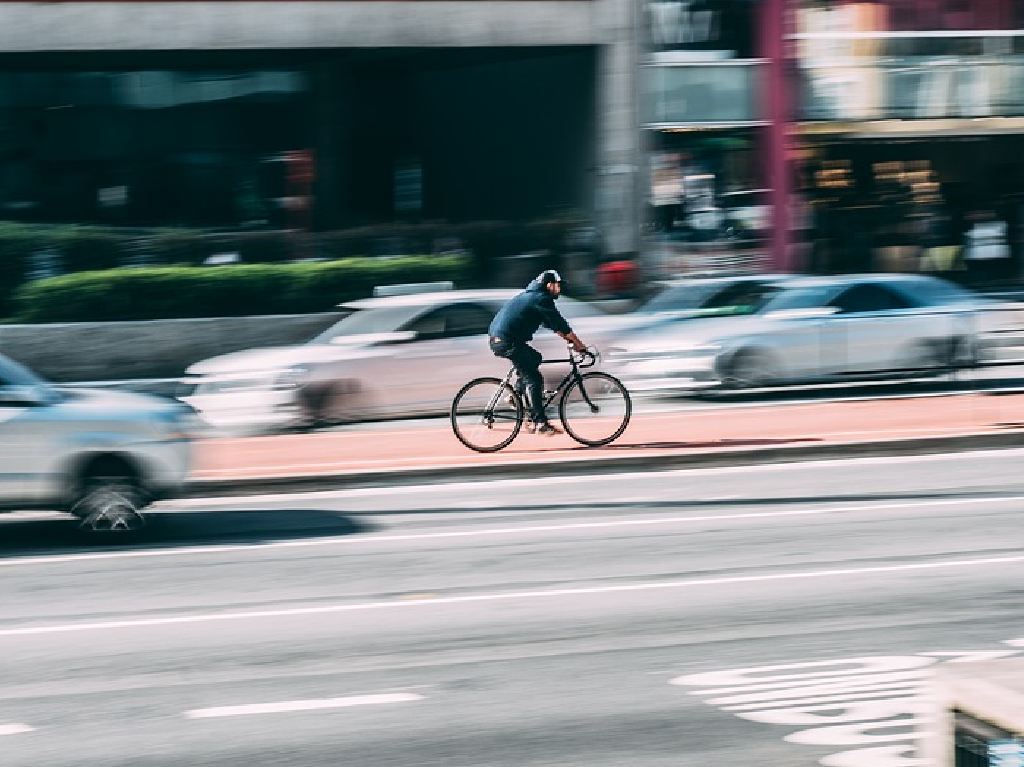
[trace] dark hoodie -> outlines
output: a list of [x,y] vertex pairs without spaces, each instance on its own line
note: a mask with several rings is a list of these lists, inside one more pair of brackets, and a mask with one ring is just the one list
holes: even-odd
[[572,332],[570,327],[555,306],[554,297],[548,293],[539,276],[531,282],[524,291],[506,303],[493,319],[489,328],[489,336],[500,338],[506,343],[520,344],[529,342],[541,325],[553,331],[565,334]]

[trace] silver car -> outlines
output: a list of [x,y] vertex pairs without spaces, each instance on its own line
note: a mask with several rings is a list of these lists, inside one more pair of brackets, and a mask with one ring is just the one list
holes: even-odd
[[628,334],[616,343],[613,370],[635,390],[691,390],[714,387],[758,387],[783,384],[853,380],[940,373],[971,366],[988,356],[1000,306],[940,279],[925,276],[880,274],[824,278],[792,278],[762,305],[748,304],[749,311],[735,311],[731,316],[684,321],[671,318]]
[[102,534],[135,532],[145,525],[144,508],[153,500],[174,495],[182,488],[191,466],[191,436],[197,420],[191,410],[172,400],[127,393],[60,388],[43,380],[16,362],[0,355],[0,511],[43,509],[73,513],[84,531]]
[[[210,424],[224,429],[247,431],[274,428],[300,428],[315,425],[447,412],[460,386],[480,375],[504,375],[510,364],[491,355],[486,340],[487,328],[498,309],[519,291],[511,290],[477,291],[446,291],[365,299],[340,305],[348,314],[329,329],[302,345],[247,350],[198,362],[186,370],[184,399]],[[558,300],[559,311],[582,332],[605,315],[588,305],[565,297]],[[545,357],[565,357],[564,342],[543,330],[534,341]],[[546,371],[554,379],[558,370]]]

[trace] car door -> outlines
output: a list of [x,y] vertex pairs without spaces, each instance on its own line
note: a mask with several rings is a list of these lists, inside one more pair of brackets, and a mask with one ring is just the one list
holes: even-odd
[[890,371],[901,365],[901,361],[922,336],[923,319],[907,298],[884,285],[869,283],[860,283],[845,290],[831,303],[837,312],[826,321],[823,342],[823,362],[827,367],[826,373],[849,377]]
[[486,341],[486,332],[494,312],[479,304],[459,303],[445,306],[426,313],[409,324],[405,329],[416,333],[416,340],[403,348],[405,379],[403,385],[409,390],[409,401],[412,408],[419,412],[441,412],[448,409],[452,399],[462,384],[481,374],[481,361],[489,359],[490,355]]

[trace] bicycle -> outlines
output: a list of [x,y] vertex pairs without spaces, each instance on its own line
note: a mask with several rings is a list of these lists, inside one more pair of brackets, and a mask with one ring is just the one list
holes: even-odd
[[[569,363],[572,368],[554,390],[545,391],[544,408],[548,407],[559,397],[559,418],[566,433],[580,444],[590,447],[607,445],[619,437],[628,426],[632,410],[630,395],[624,385],[615,377],[603,372],[579,372],[597,364],[599,357],[592,352],[571,353],[568,359],[543,360],[542,364]],[[467,447],[481,453],[497,452],[511,444],[522,428],[526,411],[523,397],[519,392],[518,374],[514,366],[503,379],[484,377],[470,381],[455,395],[450,412],[451,424],[456,437]]]

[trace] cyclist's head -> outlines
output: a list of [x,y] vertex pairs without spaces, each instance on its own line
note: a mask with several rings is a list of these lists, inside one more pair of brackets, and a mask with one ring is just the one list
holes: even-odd
[[540,274],[538,278],[541,284],[547,292],[556,298],[560,295],[564,287],[564,282],[562,276],[555,270],[548,270]]

